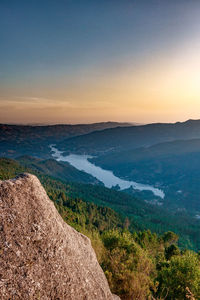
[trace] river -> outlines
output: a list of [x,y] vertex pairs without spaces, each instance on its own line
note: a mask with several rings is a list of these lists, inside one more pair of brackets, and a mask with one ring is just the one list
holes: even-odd
[[132,187],[137,190],[144,191],[142,190],[152,191],[155,196],[158,196],[163,199],[165,196],[164,192],[162,190],[149,185],[139,183],[122,179],[114,175],[112,171],[106,170],[88,161],[88,158],[92,158],[91,156],[87,155],[82,155],[72,154],[65,156],[64,157],[63,152],[58,150],[54,145],[50,145],[50,146],[52,153],[52,157],[58,161],[64,161],[69,163],[76,168],[81,171],[83,171],[95,177],[102,182],[103,182],[106,187],[111,188],[117,185],[119,186],[120,190],[123,190]]

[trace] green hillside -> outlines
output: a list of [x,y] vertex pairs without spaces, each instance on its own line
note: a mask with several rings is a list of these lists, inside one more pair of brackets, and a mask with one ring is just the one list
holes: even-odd
[[82,171],[80,171],[75,168],[68,163],[66,162],[57,162],[57,161],[53,159],[48,159],[44,160],[37,158],[36,158],[29,156],[22,156],[16,159],[20,164],[24,166],[32,169],[36,171],[41,172],[54,177],[62,180],[63,181],[95,184],[101,184],[102,186],[102,183],[92,176]]
[[60,213],[67,222],[78,229],[86,230],[93,229],[103,230],[107,229],[116,228],[120,227],[123,228],[123,218],[110,208],[103,207],[81,200],[81,197],[73,197],[70,184],[67,184],[62,181],[57,180],[49,176],[20,164],[16,161],[10,159],[0,158],[0,180],[4,180],[8,179],[13,178],[22,173],[27,172],[34,174],[38,177],[45,188],[51,200],[53,200],[56,206]]
[[[52,193],[58,190],[60,192],[66,195],[67,199],[73,200],[76,199],[81,199],[81,201],[93,203],[100,206],[109,207],[119,213],[120,213],[122,220],[129,219],[129,229],[132,231],[149,229],[159,234],[163,234],[165,231],[172,230],[180,236],[179,245],[183,248],[188,248],[197,250],[200,249],[200,220],[194,218],[185,212],[181,211],[170,211],[154,204],[149,204],[148,202],[136,197],[123,192],[117,191],[113,189],[109,189],[99,185],[83,184],[72,182],[67,183],[47,175],[44,173],[22,166],[18,162],[8,159],[0,159],[0,179],[13,177],[22,172],[26,171],[37,175],[52,199]],[[183,224],[187,224],[187,226],[183,226]]]

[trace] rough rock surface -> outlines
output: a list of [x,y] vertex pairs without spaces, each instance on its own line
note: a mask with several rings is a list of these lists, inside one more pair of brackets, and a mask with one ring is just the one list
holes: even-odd
[[24,299],[56,299],[77,300],[85,299],[93,300],[120,299],[111,294],[108,284],[103,272],[98,263],[89,239],[76,231],[64,222],[55,208],[53,203],[48,197],[36,176],[28,174],[24,174],[14,179],[5,181],[0,181],[0,299]]

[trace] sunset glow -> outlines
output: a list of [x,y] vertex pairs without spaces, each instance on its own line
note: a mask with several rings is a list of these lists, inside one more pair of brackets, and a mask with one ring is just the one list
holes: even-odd
[[[13,7],[7,7],[7,1],[0,1],[0,35],[3,42],[0,48],[0,123],[88,123],[102,121],[124,121],[144,123],[151,122],[168,122],[200,117],[200,3],[195,1],[61,1],[59,6],[56,1],[44,1],[47,5],[41,5],[39,1],[13,1]],[[46,13],[44,18],[44,9]]]

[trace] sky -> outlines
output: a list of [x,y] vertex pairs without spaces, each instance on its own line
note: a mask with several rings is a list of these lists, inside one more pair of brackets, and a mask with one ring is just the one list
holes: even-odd
[[0,0],[0,123],[42,123],[46,124],[65,123],[88,123],[106,121],[119,121],[143,123],[158,122],[170,122],[183,121],[189,119],[200,119],[200,0],[194,0],[28,0]]

